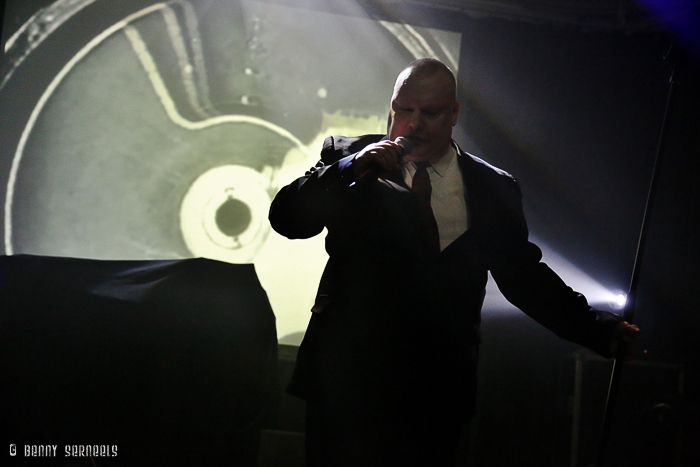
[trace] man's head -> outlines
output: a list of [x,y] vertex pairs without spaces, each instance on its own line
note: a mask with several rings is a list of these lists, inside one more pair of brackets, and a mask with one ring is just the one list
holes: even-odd
[[456,99],[456,83],[453,73],[441,62],[434,59],[421,59],[410,63],[398,76],[394,88],[388,120],[387,134],[392,141],[401,136],[408,137],[414,142],[414,149],[406,158],[413,161],[428,160],[434,162],[446,153],[451,143],[452,127],[456,124],[459,110],[459,105]]

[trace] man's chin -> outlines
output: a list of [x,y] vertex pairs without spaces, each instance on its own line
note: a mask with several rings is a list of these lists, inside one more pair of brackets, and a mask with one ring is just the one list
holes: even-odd
[[430,157],[430,156],[429,152],[416,150],[414,149],[410,154],[404,157],[407,160],[413,162],[420,162],[427,161]]
[[436,148],[434,144],[423,141],[421,142],[415,142],[411,153],[405,157],[406,160],[414,162],[420,162],[427,161],[433,163],[437,162],[440,159],[447,153],[447,148]]
[[411,137],[407,138],[410,139],[412,148],[409,156],[420,155],[426,153],[428,148],[427,146],[427,142],[423,140],[418,139]]

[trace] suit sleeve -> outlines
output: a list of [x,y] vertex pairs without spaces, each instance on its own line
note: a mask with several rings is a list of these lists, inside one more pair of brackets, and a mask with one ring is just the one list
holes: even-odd
[[586,347],[606,357],[611,357],[609,346],[616,325],[622,319],[616,315],[590,307],[585,297],[567,286],[561,278],[542,261],[542,251],[527,239],[528,231],[522,208],[521,192],[519,186],[515,180],[510,177],[508,194],[504,195],[506,211],[501,218],[505,224],[499,226],[496,242],[490,253],[490,269],[493,277],[505,297],[525,313],[560,337]]
[[337,210],[337,200],[354,179],[354,175],[351,165],[354,155],[343,156],[342,151],[335,149],[334,136],[326,138],[321,155],[321,160],[303,176],[281,189],[272,202],[269,214],[270,223],[274,230],[286,237],[292,239],[300,239],[309,238],[321,233]]

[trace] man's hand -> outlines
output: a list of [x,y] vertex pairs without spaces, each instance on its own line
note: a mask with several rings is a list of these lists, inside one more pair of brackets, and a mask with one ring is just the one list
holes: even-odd
[[399,168],[399,161],[403,153],[403,148],[391,140],[384,140],[367,146],[356,155],[352,165],[353,171],[357,177],[364,178],[369,171],[374,171],[378,175],[391,173]]
[[622,321],[618,323],[611,342],[610,349],[613,355],[617,356],[617,352],[620,341],[622,342],[625,351],[624,356],[625,361],[632,361],[635,348],[636,349],[638,337],[641,331],[636,325],[631,324],[626,321]]

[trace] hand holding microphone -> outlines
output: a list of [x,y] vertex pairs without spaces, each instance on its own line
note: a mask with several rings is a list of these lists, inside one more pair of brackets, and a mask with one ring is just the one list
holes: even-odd
[[369,145],[357,154],[353,162],[353,170],[359,181],[373,181],[381,175],[390,173],[398,169],[400,159],[410,153],[413,147],[411,140],[405,137],[398,137],[395,141],[387,140],[380,141]]

